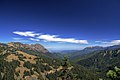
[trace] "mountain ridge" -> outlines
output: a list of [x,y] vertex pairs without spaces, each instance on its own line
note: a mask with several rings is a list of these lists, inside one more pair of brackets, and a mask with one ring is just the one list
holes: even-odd
[[35,50],[39,52],[48,53],[49,51],[40,44],[25,44],[18,42],[11,42],[6,44],[9,46],[13,46],[15,48],[27,48],[31,50]]
[[77,50],[73,52],[70,52],[66,54],[63,54],[69,56],[70,59],[75,59],[86,55],[95,51],[109,50],[119,49],[120,47],[120,45],[114,45],[112,46],[103,47],[101,46],[93,46],[87,47],[81,50],[77,51]]

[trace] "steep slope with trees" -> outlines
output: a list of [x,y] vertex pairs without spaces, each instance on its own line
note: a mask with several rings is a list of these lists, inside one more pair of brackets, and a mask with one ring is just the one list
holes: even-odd
[[114,68],[116,66],[120,67],[120,49],[113,49],[115,50],[111,49],[113,50],[107,49],[109,50],[106,50],[95,52],[88,54],[90,55],[85,58],[81,60],[77,61],[77,64],[79,64],[87,68],[89,68],[93,70],[98,73],[100,77],[105,78],[106,78],[106,72],[110,69]]

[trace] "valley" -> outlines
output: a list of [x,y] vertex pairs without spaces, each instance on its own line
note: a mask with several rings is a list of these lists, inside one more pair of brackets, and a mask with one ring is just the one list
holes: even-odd
[[[59,54],[61,55],[55,55],[58,53],[51,53],[45,48],[42,45],[38,44],[32,44],[32,45],[20,43],[18,42],[12,42],[10,43],[0,43],[0,80],[62,80],[62,78],[60,79],[59,75],[64,73],[63,70],[66,68],[67,72],[64,76],[63,74],[64,77],[68,75],[68,73],[71,74],[72,76],[76,75],[74,79],[75,80],[100,80],[98,79],[105,80],[110,80],[110,78],[106,76],[106,75],[109,70],[113,70],[115,66],[120,67],[120,46],[118,45],[107,47],[88,47],[82,50],[78,51],[72,51],[71,54],[69,50],[68,52],[70,53]],[[66,78],[65,80],[73,80],[73,78],[69,78],[69,79]],[[64,57],[65,56],[70,56],[66,58],[66,63]],[[66,64],[67,68],[65,66],[64,68],[64,64]],[[74,57],[73,55],[74,53]],[[77,58],[76,56],[77,54]]]

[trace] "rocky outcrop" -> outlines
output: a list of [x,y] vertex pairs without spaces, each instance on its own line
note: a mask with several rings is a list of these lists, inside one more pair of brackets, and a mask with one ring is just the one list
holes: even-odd
[[39,52],[46,53],[50,52],[44,47],[40,44],[23,44],[19,42],[11,42],[6,45],[11,46],[15,48],[24,48],[25,49],[26,48],[30,50],[35,50]]

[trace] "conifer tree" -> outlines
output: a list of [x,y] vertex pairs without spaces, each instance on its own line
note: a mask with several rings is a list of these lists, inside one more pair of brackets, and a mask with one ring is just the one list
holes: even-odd
[[60,75],[58,76],[58,80],[79,80],[75,77],[77,76],[71,72],[71,70],[72,66],[71,66],[67,57],[64,57],[63,61],[62,68]]

